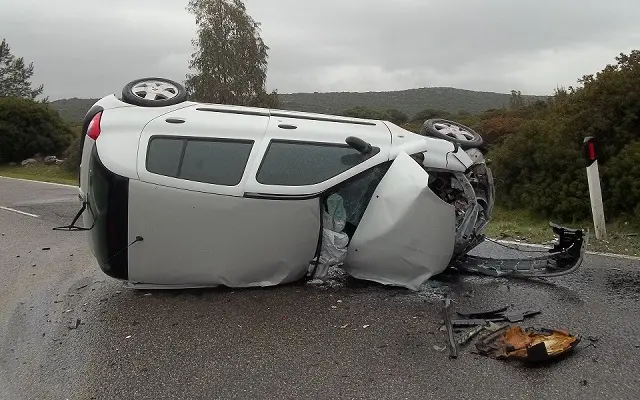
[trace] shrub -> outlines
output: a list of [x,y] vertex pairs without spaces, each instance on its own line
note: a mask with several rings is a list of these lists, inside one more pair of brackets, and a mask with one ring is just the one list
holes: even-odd
[[19,162],[36,154],[61,156],[71,143],[75,135],[71,129],[60,117],[57,112],[45,104],[31,100],[18,98],[7,97],[0,99],[0,163]]
[[534,120],[524,123],[519,131],[504,138],[503,143],[488,154],[496,181],[497,199],[502,205],[512,208],[526,208],[548,217],[565,221],[575,221],[588,217],[590,211],[587,182],[584,173],[584,164],[580,143],[575,143],[562,134],[563,128],[563,121]]
[[631,217],[640,223],[640,142],[636,141],[629,144],[618,154],[614,157],[602,168],[601,173],[603,179],[602,186],[605,205],[605,209],[607,217],[626,216]]

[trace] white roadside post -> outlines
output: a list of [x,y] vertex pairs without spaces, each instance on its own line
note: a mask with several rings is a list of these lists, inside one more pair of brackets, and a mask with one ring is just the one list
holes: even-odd
[[583,142],[590,198],[593,219],[596,239],[601,240],[607,237],[601,188],[600,179],[597,156],[595,145],[595,138],[590,136],[585,138]]

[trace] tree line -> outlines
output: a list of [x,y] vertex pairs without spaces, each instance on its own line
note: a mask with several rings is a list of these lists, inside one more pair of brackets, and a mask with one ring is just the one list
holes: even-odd
[[[542,216],[566,222],[581,220],[589,216],[589,198],[582,154],[582,141],[585,136],[595,136],[601,158],[601,171],[606,213],[609,218],[630,218],[640,222],[640,50],[635,50],[627,54],[621,54],[598,73],[581,77],[575,87],[559,88],[546,100],[529,101],[518,91],[512,91],[508,106],[473,115],[465,112],[453,114],[440,110],[426,109],[411,116],[393,107],[379,110],[356,106],[340,113],[346,116],[388,120],[415,132],[420,132],[423,121],[432,118],[452,119],[471,127],[485,138],[485,150],[495,176],[498,201],[503,207],[528,209]],[[187,10],[195,17],[197,32],[185,84],[191,100],[218,103],[276,108],[280,106],[277,90],[267,91],[266,84],[269,48],[260,37],[260,24],[249,15],[242,0],[188,0]],[[57,113],[47,106],[47,99],[35,100],[45,92],[42,85],[34,87],[31,82],[35,66],[13,55],[8,43],[4,39],[0,47],[0,164],[23,159],[37,153],[69,156],[74,161],[67,163],[69,168],[77,168],[79,129],[64,122]]]

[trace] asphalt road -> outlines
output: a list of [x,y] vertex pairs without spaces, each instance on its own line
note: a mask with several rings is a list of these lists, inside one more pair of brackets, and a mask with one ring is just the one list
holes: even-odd
[[[209,399],[220,398],[417,399],[440,398],[470,399],[493,398],[538,399],[640,399],[640,262],[588,255],[581,270],[572,275],[541,282],[514,281],[473,276],[447,275],[418,293],[354,281],[338,274],[327,286],[300,284],[268,289],[240,290],[132,291],[101,274],[86,245],[86,234],[52,231],[53,227],[69,222],[77,210],[76,189],[0,178],[0,205],[33,215],[0,210],[0,399]],[[433,348],[445,345],[445,333],[440,331],[442,295],[449,294],[456,310],[466,306],[485,307],[513,304],[518,307],[539,307],[543,313],[523,324],[568,329],[584,338],[576,352],[553,364],[535,367],[487,358],[474,353],[473,345],[465,346],[456,360]],[[488,246],[481,251],[502,254],[499,248]]]

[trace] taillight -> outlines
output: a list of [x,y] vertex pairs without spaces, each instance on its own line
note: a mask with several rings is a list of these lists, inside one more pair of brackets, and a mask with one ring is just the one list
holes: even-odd
[[102,112],[98,112],[92,119],[89,124],[87,130],[87,136],[93,139],[93,140],[97,140],[97,139],[101,132],[100,124],[101,120]]

